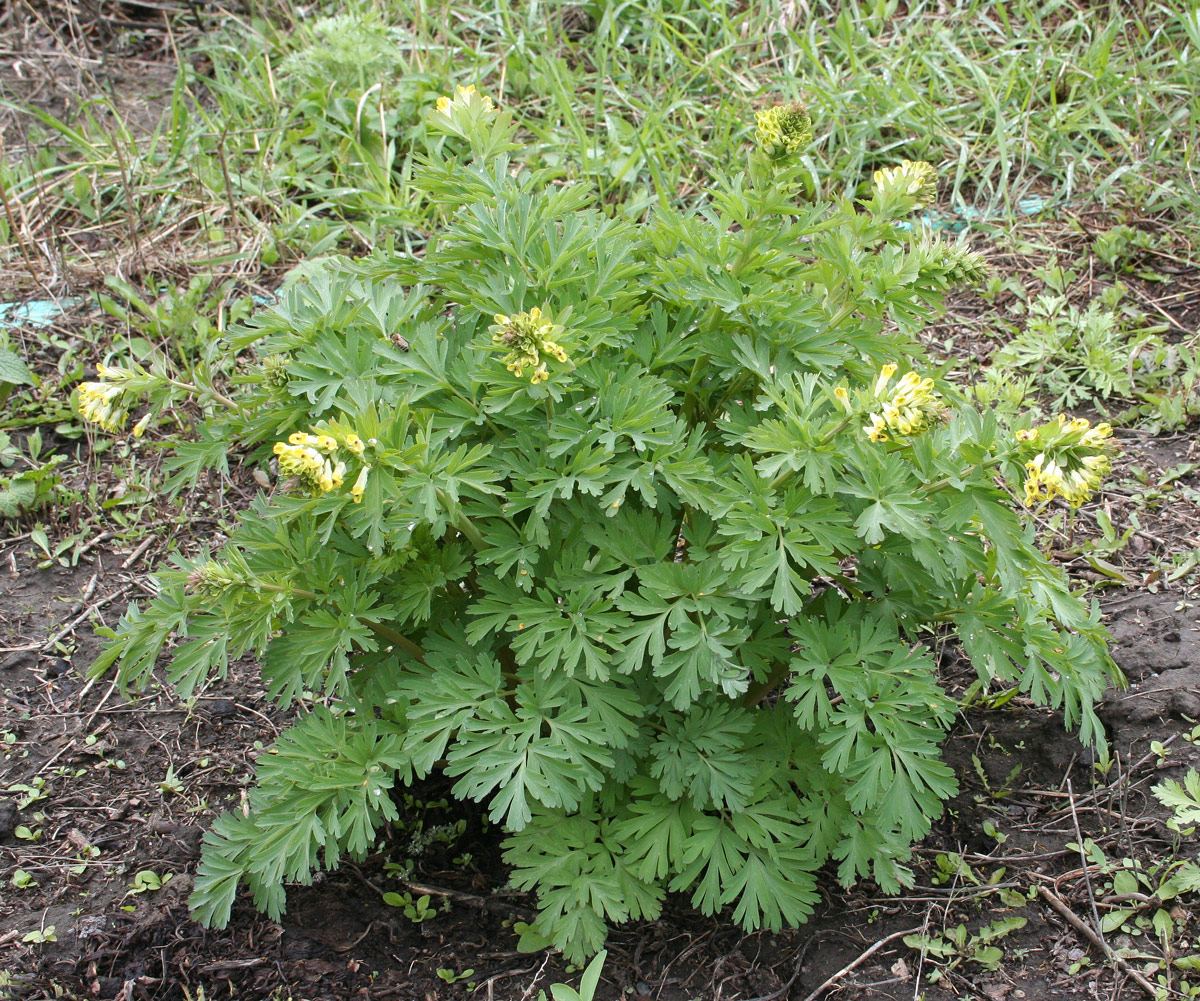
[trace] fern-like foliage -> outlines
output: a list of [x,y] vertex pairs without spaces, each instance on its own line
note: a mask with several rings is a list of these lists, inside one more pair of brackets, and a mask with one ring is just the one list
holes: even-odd
[[[1080,602],[1042,552],[1002,480],[1020,483],[1036,432],[969,408],[947,384],[925,377],[916,331],[940,308],[944,289],[981,273],[976,254],[911,236],[894,224],[933,192],[930,170],[893,170],[867,202],[798,203],[799,168],[781,156],[754,156],[689,215],[664,209],[642,224],[624,220],[548,171],[514,161],[514,123],[472,90],[440,102],[415,177],[448,220],[419,257],[393,254],[307,266],[271,305],[229,336],[248,373],[232,406],[211,408],[196,440],[178,443],[175,482],[188,483],[235,451],[281,480],[246,511],[225,546],[159,574],[159,597],[126,613],[97,664],[128,686],[145,685],[160,650],[174,637],[169,677],[191,694],[246,652],[258,656],[272,698],[300,706],[298,722],[262,755],[248,813],[223,817],[208,834],[191,904],[202,922],[224,924],[240,884],[273,916],[283,912],[285,884],[368,851],[393,809],[392,790],[438,770],[505,829],[514,886],[535,892],[542,913],[529,934],[556,943],[574,962],[599,949],[611,924],[658,915],[665,891],[686,893],[705,914],[726,910],[747,929],[799,924],[815,905],[819,869],[832,861],[845,884],[866,877],[891,893],[910,883],[909,854],[957,787],[938,747],[958,708],[939,682],[934,638],[953,631],[986,686],[1015,688],[1057,709],[1088,743],[1103,740],[1093,705],[1116,675],[1096,610]],[[1051,437],[1080,462],[1107,446],[1102,430],[1064,424]]]

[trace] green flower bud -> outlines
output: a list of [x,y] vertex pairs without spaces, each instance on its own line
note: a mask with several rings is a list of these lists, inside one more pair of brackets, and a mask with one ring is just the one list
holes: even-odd
[[273,390],[285,390],[290,380],[288,369],[290,361],[290,356],[286,354],[274,354],[265,358],[262,364],[263,374],[262,379],[263,385]]
[[791,104],[775,106],[755,112],[756,126],[755,139],[760,151],[770,160],[785,160],[795,155],[807,147],[813,140],[812,119],[800,105]]
[[944,290],[955,286],[976,284],[986,276],[988,269],[984,256],[959,243],[948,243],[936,237],[928,237],[916,246],[916,250],[920,257],[919,273],[922,281],[931,283]]

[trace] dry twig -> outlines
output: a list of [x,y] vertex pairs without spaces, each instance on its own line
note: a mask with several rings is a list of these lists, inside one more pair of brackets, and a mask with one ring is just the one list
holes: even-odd
[[1149,997],[1154,998],[1158,996],[1156,989],[1144,976],[1135,970],[1121,957],[1112,950],[1096,931],[1079,918],[1061,898],[1043,886],[1038,886],[1037,891],[1050,907],[1091,943],[1103,952],[1109,961],[1136,982]]
[[922,932],[922,925],[896,932],[878,941],[851,962],[833,974],[804,999],[804,1001],[815,1001],[825,991],[844,976],[851,972],[884,946],[897,939],[909,935]]

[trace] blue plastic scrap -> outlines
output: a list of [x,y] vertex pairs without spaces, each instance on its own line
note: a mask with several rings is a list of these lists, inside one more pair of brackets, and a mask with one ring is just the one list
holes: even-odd
[[77,296],[58,299],[31,300],[23,302],[14,302],[0,303],[0,329],[10,329],[26,325],[45,326],[49,324],[66,310],[80,301]]
[[[973,206],[961,204],[953,209],[954,219],[935,212],[924,213],[916,220],[920,227],[931,230],[954,233],[962,232],[971,223],[985,220],[1002,218],[1004,214],[996,212],[986,213]],[[1046,209],[1050,203],[1049,199],[1034,195],[1020,200],[1016,205],[1016,212],[1022,215],[1035,215]],[[912,229],[914,224],[907,220],[896,223],[899,229]]]

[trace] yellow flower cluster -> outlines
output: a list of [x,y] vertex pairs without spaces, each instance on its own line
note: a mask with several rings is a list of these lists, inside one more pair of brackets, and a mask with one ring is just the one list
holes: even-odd
[[[295,432],[284,442],[276,442],[273,449],[281,475],[295,478],[310,495],[315,496],[340,488],[344,483],[347,465],[338,455],[339,448],[344,447],[356,456],[361,456],[365,449],[363,441],[356,434],[345,434],[340,441],[332,435]],[[361,502],[371,466],[363,465],[350,491],[351,497],[355,503]]]
[[940,397],[935,393],[933,378],[921,378],[914,372],[907,372],[889,391],[889,385],[897,369],[896,364],[886,364],[881,369],[872,390],[873,397],[881,405],[880,412],[871,412],[870,423],[863,427],[864,434],[873,442],[885,442],[895,435],[913,436],[923,433],[941,418],[943,409]]
[[[118,432],[123,428],[128,417],[129,405],[126,398],[134,402],[147,388],[148,384],[154,382],[143,369],[135,365],[132,369],[98,364],[97,371],[101,381],[83,383],[76,388],[76,410],[82,418],[99,426],[110,433]],[[152,413],[147,413],[133,428],[133,437],[140,437],[149,423]]]
[[[126,422],[128,414],[121,404],[123,389],[120,385],[103,382],[88,382],[77,386],[77,411],[81,417],[90,422],[97,424],[106,431],[113,433],[120,431]],[[104,366],[99,366],[101,377],[105,375]]]
[[1057,419],[1037,428],[1018,431],[1015,436],[1018,442],[1037,452],[1024,463],[1027,474],[1024,491],[1026,505],[1031,506],[1061,495],[1072,507],[1079,507],[1089,499],[1112,468],[1112,457],[1117,450],[1109,423],[1102,423],[1092,427],[1086,418],[1067,419],[1066,415],[1060,415]]
[[490,97],[478,93],[473,85],[457,86],[455,98],[443,96],[438,99],[436,107],[438,112],[448,117],[452,116],[456,108],[488,112],[494,111],[495,107]]
[[876,170],[873,175],[876,193],[883,197],[898,195],[908,196],[915,200],[915,207],[923,207],[936,201],[937,187],[937,179],[936,170],[932,164],[924,161],[912,161],[904,159],[898,166]]
[[513,316],[498,314],[494,316],[496,323],[490,328],[494,345],[508,350],[503,360],[506,368],[520,379],[526,367],[532,368],[531,383],[535,385],[548,379],[549,375],[543,355],[547,355],[564,364],[569,360],[565,350],[551,337],[562,331],[537,307]]
[[785,159],[799,153],[811,143],[813,138],[812,119],[800,105],[790,104],[775,106],[757,111],[755,115],[756,125],[755,140],[759,149],[764,155],[773,160]]

